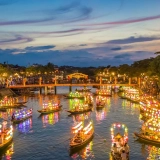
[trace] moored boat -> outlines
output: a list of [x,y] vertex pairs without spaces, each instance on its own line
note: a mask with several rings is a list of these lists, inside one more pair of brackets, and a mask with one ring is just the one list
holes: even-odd
[[70,144],[70,150],[72,150],[80,148],[87,144],[89,142],[90,142],[93,137],[94,133],[94,129],[91,121],[86,127],[79,130],[77,134],[75,134],[75,136],[71,139]]
[[106,97],[101,96],[97,96],[96,99],[96,109],[103,109],[101,108],[105,107],[106,103]]
[[142,125],[141,130],[139,133],[135,132],[134,135],[139,139],[143,141],[158,145],[160,145],[160,128],[159,123],[160,125],[160,120],[155,118],[154,116],[153,118],[152,118],[148,120]]
[[11,126],[7,128],[7,121],[5,121],[1,124],[0,125],[0,150],[3,150],[5,148],[12,142],[13,138],[13,127]]
[[43,106],[41,110],[37,110],[39,113],[44,114],[52,113],[57,112],[61,110],[62,105],[60,105],[60,101],[56,103],[49,102],[47,103],[43,103]]
[[85,87],[81,89],[77,89],[74,91],[81,92],[90,92],[92,90],[86,87]]
[[86,108],[77,110],[68,110],[67,112],[71,113],[72,114],[79,114],[87,112],[92,111],[92,108],[90,107]]
[[32,109],[27,109],[29,110],[24,109],[20,109],[22,110],[16,111],[12,114],[12,119],[10,120],[14,123],[19,123],[26,120],[27,119],[31,117],[32,117]]

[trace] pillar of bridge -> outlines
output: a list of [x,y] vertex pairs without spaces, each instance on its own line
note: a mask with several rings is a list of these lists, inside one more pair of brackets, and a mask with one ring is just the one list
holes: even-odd
[[45,95],[47,95],[48,91],[47,86],[45,86],[44,91]]
[[110,75],[110,83],[112,81],[112,77]]
[[102,77],[100,77],[100,86],[102,83]]
[[129,85],[131,85],[131,78],[129,78]]
[[57,87],[55,85],[54,88],[55,96],[57,93]]
[[42,77],[39,77],[39,85],[41,85],[42,81]]
[[115,84],[117,84],[117,77],[115,77]]
[[72,86],[69,86],[69,92],[73,91],[72,90]]
[[23,78],[23,86],[27,85],[26,84],[27,79],[25,78]]
[[141,82],[141,78],[139,76],[138,81],[138,85],[140,88]]
[[8,89],[9,85],[9,80],[7,78],[6,82],[6,86]]
[[39,88],[39,91],[41,95],[42,93],[42,88]]

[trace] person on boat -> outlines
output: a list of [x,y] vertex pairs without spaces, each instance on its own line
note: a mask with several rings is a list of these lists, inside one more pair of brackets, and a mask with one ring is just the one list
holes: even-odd
[[125,147],[123,147],[125,151],[125,152],[128,156],[129,152],[129,148],[130,149],[128,144],[126,142],[124,146]]
[[111,150],[114,154],[118,154],[119,153],[116,143],[114,143],[112,149]]
[[125,150],[122,150],[121,156],[122,160],[127,160],[127,153],[126,155]]
[[16,119],[15,118],[15,114],[13,112],[12,116],[12,120]]

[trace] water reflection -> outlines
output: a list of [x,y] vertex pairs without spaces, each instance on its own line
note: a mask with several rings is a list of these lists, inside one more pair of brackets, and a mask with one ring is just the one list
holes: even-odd
[[105,107],[100,110],[96,110],[96,119],[98,122],[104,120],[106,118],[107,114],[107,108]]
[[14,155],[14,146],[13,141],[8,147],[1,152],[0,153],[0,159],[5,160],[11,160],[12,158],[13,153]]
[[58,122],[60,118],[59,112],[56,112],[52,113],[40,116],[42,117],[42,122],[44,126],[49,124],[52,125]]
[[89,119],[89,118],[91,114],[91,112],[88,112],[86,113],[74,115],[72,115],[73,121],[74,122],[78,122],[83,121]]
[[139,114],[139,104],[129,101],[125,99],[123,99],[122,102],[122,107],[124,110],[126,114],[128,114],[135,115],[136,113],[136,115]]
[[28,133],[32,127],[32,118],[30,118],[26,120],[25,121],[20,123],[16,125],[16,128],[19,132],[24,133]]
[[80,150],[76,152],[75,150],[75,153],[70,153],[71,157],[73,160],[88,159],[93,159],[94,157],[94,153],[92,149],[93,145],[93,144],[92,140],[87,146]]

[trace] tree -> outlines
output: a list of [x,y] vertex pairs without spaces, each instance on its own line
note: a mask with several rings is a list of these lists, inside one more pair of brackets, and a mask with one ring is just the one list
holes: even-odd
[[152,75],[157,75],[160,79],[160,55],[155,58],[154,59],[150,64],[150,69],[152,73]]

